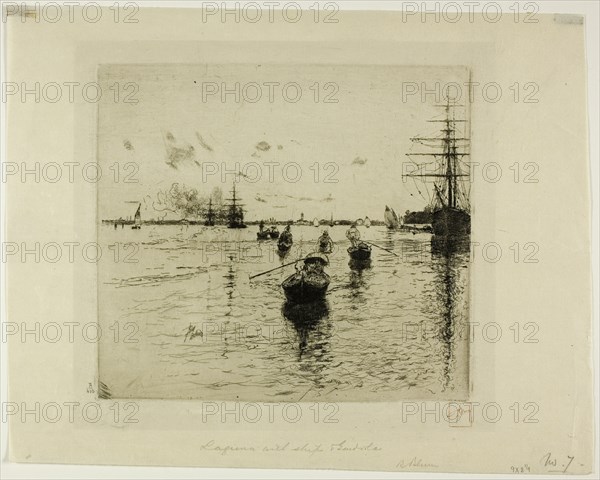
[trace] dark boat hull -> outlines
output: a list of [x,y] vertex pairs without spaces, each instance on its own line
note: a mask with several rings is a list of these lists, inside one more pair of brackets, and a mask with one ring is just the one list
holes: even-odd
[[353,260],[360,261],[364,261],[370,259],[371,255],[371,247],[368,245],[363,243],[356,246],[352,246],[347,249],[348,253]]
[[293,244],[293,241],[291,237],[284,232],[279,238],[278,245],[278,249],[280,253],[284,253],[288,252],[291,248]]
[[271,238],[271,237],[268,232],[257,232],[257,239],[260,240],[266,240]]
[[333,244],[329,243],[325,243],[323,244],[319,244],[319,248],[318,249],[319,253],[325,254],[327,255],[332,253],[333,251]]
[[330,282],[330,278],[327,274],[323,273],[319,275],[312,275],[308,276],[301,273],[295,273],[282,282],[282,287],[286,297],[289,301],[297,303],[309,303],[324,297]]
[[271,239],[278,239],[280,235],[280,233],[278,232],[269,232],[269,235]]
[[432,229],[435,236],[463,236],[470,235],[471,227],[471,221],[470,214],[461,209],[446,207],[433,212],[432,225]]

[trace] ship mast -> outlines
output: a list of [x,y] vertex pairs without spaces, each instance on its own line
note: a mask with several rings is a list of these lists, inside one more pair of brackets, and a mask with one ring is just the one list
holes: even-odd
[[459,157],[469,155],[469,152],[457,152],[457,141],[468,141],[468,138],[456,138],[456,123],[461,122],[466,123],[466,120],[456,120],[454,110],[450,111],[450,109],[457,106],[450,103],[449,97],[447,103],[443,105],[446,115],[444,119],[438,120],[429,120],[429,122],[443,122],[445,128],[441,130],[443,137],[415,137],[410,139],[415,143],[432,142],[441,140],[443,143],[442,148],[442,152],[423,153],[419,152],[406,154],[409,158],[413,156],[431,156],[435,158],[442,156],[443,160],[439,173],[423,173],[421,168],[425,165],[419,165],[419,173],[410,173],[403,176],[408,177],[424,177],[437,178],[441,180],[442,184],[434,183],[435,194],[443,207],[457,208],[458,204],[458,177],[468,177],[468,174],[463,174],[457,163]]
[[234,181],[232,192],[232,198],[226,200],[230,201],[229,208],[229,224],[243,224],[243,204],[237,202],[235,182]]
[[214,224],[214,212],[212,208],[212,197],[209,198],[209,203],[206,218],[207,216],[207,224],[210,226]]

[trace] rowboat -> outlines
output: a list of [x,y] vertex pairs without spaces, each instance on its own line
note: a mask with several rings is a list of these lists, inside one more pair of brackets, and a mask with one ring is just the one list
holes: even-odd
[[289,233],[284,232],[284,233],[280,235],[278,242],[278,249],[280,253],[285,253],[289,251],[293,244],[293,238],[291,234]]
[[282,287],[288,301],[298,303],[308,303],[324,297],[330,282],[330,278],[322,269],[329,263],[326,255],[315,253],[305,259],[302,269],[293,274],[283,281]]
[[272,226],[268,232],[270,238],[275,239],[279,238],[280,234],[280,233],[276,227],[274,226]]
[[350,246],[347,250],[350,256],[354,260],[363,261],[369,259],[371,256],[371,246],[363,242],[361,242],[355,246]]
[[269,231],[265,230],[257,232],[257,239],[260,240],[266,240],[271,238],[270,235]]

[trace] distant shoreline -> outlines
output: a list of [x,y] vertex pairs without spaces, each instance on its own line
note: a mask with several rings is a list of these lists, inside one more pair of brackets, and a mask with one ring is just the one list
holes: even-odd
[[[187,220],[150,220],[148,221],[142,221],[142,225],[162,225],[171,226],[184,225],[205,226],[205,221]],[[277,222],[264,222],[264,227],[269,227],[273,225],[281,226],[285,226],[289,224],[293,226],[314,226],[309,222],[275,221]],[[412,224],[405,224],[397,228],[397,230],[425,230],[431,227],[431,224],[425,223],[422,224],[414,223]],[[104,219],[101,224],[112,225],[116,224],[119,225],[134,225],[134,220],[114,220]],[[347,226],[352,225],[353,221],[345,220],[334,221],[334,226]],[[371,226],[386,226],[383,221],[375,220],[371,222]],[[258,226],[261,221],[247,221],[245,225],[252,226]],[[213,226],[221,226],[226,227],[229,225],[225,222],[218,222]],[[319,227],[330,227],[329,222],[319,223]],[[359,225],[357,226],[367,228],[365,225]]]
[[[154,220],[142,221],[142,225],[197,225],[204,226],[205,222],[204,220],[187,220]],[[266,227],[273,225],[285,226],[291,224],[294,226],[313,226],[313,222],[283,221],[270,222],[264,221],[265,228]],[[110,219],[101,220],[103,224],[133,225],[135,220]],[[354,221],[348,220],[336,220],[334,226],[348,226],[355,222]],[[371,220],[371,226],[385,226],[384,221]],[[258,225],[262,222],[260,221],[245,221],[246,225]],[[215,226],[227,226],[227,222],[215,222]],[[329,221],[325,222],[321,222],[318,226],[329,227]]]

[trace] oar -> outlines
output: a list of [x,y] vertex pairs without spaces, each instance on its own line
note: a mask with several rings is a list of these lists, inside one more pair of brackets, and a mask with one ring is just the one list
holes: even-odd
[[293,262],[288,263],[280,266],[261,273],[248,277],[251,279],[258,277],[285,267],[288,266],[292,265],[300,261],[305,260],[304,258],[300,259],[299,259]]
[[374,246],[381,249],[398,257],[400,256],[396,254],[396,253],[392,251],[375,244],[370,242],[365,242],[367,241],[363,242],[366,243],[370,245]]

